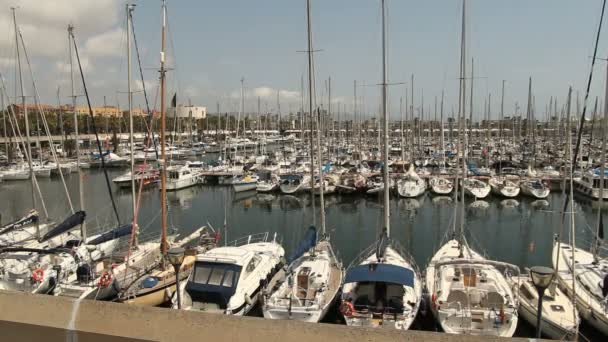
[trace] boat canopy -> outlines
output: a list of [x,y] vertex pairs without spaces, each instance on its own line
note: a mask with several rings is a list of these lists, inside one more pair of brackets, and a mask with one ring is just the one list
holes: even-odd
[[127,224],[114,229],[100,235],[87,243],[89,245],[96,245],[125,236],[130,234],[132,230],[132,224]]
[[301,257],[307,251],[315,246],[317,242],[317,232],[316,227],[310,226],[307,230],[304,237],[300,242],[297,247],[294,251],[290,256],[288,260],[290,264],[295,260]]
[[402,285],[410,287],[414,287],[414,280],[415,274],[412,269],[400,266],[390,264],[378,263],[360,265],[349,269],[346,274],[344,281],[344,283],[375,282],[382,282]]
[[83,223],[86,217],[86,213],[83,211],[77,211],[62,222],[50,230],[41,238],[40,242],[43,242],[66,232]]

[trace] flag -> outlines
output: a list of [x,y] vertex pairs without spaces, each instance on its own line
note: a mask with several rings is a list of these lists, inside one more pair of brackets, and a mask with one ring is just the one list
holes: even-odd
[[603,220],[603,216],[600,212],[600,219],[599,224],[598,237],[603,240],[604,238]]
[[175,93],[172,99],[171,105],[174,109],[177,105],[177,93]]

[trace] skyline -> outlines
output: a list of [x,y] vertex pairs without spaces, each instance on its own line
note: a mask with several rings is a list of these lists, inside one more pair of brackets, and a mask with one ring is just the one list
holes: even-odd
[[[243,0],[234,0],[217,3],[168,0],[169,29],[167,43],[170,67],[167,97],[177,90],[180,102],[206,106],[209,113],[214,113],[218,100],[222,111],[238,112],[241,76],[245,78],[246,112],[256,112],[257,96],[262,98],[262,110],[276,111],[276,92],[280,92],[282,113],[297,112],[300,107],[300,84],[302,75],[306,75],[306,55],[298,52],[306,48],[305,1],[287,2],[264,0],[253,3]],[[581,108],[601,6],[600,0],[579,4],[563,0],[515,1],[510,2],[469,0],[468,4],[467,47],[467,73],[470,73],[470,58],[475,58],[474,119],[480,119],[487,94],[492,93],[492,116],[498,118],[501,82],[505,78],[505,116],[512,115],[516,100],[525,116],[528,77],[532,77],[538,119],[544,119],[545,106],[551,96],[558,96],[558,106],[564,104],[569,85],[575,88],[572,107],[576,111],[576,91],[580,92]],[[14,93],[14,33],[10,7],[18,5],[17,18],[30,57],[43,103],[56,104],[59,85],[61,104],[69,101],[69,71],[67,47],[67,24],[73,23],[87,83],[94,105],[102,105],[105,95],[108,105],[126,106],[126,37],[125,0],[102,0],[91,3],[72,0],[40,2],[33,0],[1,0],[0,27],[5,28],[6,35],[0,38],[0,71],[7,82],[9,93]],[[388,0],[389,82],[404,82],[408,84],[389,87],[389,106],[392,119],[399,119],[399,98],[410,91],[410,75],[414,73],[415,103],[419,107],[424,93],[424,110],[433,117],[434,97],[446,92],[445,116],[450,114],[457,101],[460,46],[461,1],[428,1],[423,3]],[[318,104],[328,105],[323,81],[332,77],[332,112],[337,112],[339,102],[343,111],[352,112],[354,79],[360,84],[378,84],[380,77],[380,1],[352,0],[336,0],[328,3],[312,0],[313,47],[322,51],[315,54],[316,99]],[[156,103],[158,52],[160,48],[160,1],[129,1],[137,4],[134,14],[135,31],[142,56],[142,66],[151,104]],[[368,115],[378,112],[380,87],[361,86],[357,91]],[[587,113],[592,110],[595,96],[603,97],[606,64],[597,62]],[[133,69],[134,89],[142,89],[134,58]],[[133,106],[144,105],[141,93],[135,92]],[[608,53],[604,39],[600,38],[599,56]],[[31,85],[25,93],[33,94]],[[106,20],[89,20],[93,16]]]

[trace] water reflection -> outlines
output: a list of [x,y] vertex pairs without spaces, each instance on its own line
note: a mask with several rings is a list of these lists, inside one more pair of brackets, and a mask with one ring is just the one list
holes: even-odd
[[531,203],[532,207],[536,209],[542,209],[547,208],[551,205],[550,204],[547,200],[536,200],[532,202]]
[[483,200],[476,200],[469,204],[469,208],[473,209],[477,209],[484,210],[488,209],[490,206],[488,202]]
[[505,199],[501,201],[500,204],[503,208],[511,209],[515,208],[519,206],[519,202],[517,200],[513,199]]
[[446,196],[434,196],[432,199],[432,203],[437,206],[446,206],[452,204],[453,200],[452,197]]

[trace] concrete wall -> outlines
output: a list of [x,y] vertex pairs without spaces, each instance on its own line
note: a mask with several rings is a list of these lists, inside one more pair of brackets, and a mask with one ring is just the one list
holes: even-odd
[[48,296],[0,291],[0,341],[89,342],[174,341],[186,342],[199,341],[240,341],[288,342],[379,341],[492,341],[492,339],[477,337],[456,336],[438,333],[414,331],[402,332],[392,330],[353,328],[338,325],[324,324],[310,324],[292,321],[273,321],[250,317],[240,318],[159,308],[135,307],[124,304],[89,301],[76,301]]

